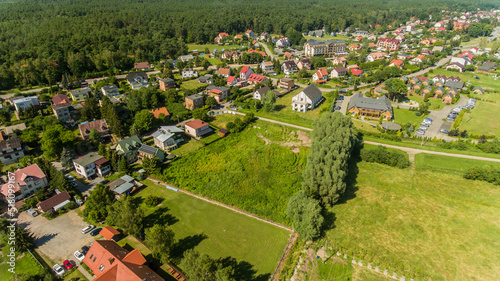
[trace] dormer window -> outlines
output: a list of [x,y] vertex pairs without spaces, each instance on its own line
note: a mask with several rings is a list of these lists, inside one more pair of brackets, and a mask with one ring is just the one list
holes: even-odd
[[101,264],[98,269],[100,269],[98,270],[102,272],[104,268],[104,265]]

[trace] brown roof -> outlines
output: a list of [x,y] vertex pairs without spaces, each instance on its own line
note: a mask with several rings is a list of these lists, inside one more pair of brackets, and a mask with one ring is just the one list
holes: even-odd
[[169,116],[170,115],[167,109],[165,108],[167,107],[163,107],[152,111],[150,111],[154,116],[154,117],[158,119],[159,117],[160,119],[160,114],[162,114],[162,112],[165,116]]
[[115,235],[119,235],[121,233],[115,229],[115,228],[111,226],[106,226],[108,227],[104,227],[100,232],[100,236],[101,235],[107,240],[111,240]]
[[138,63],[134,63],[134,68],[139,69],[144,69],[149,68],[149,63],[147,62],[142,62]]
[[[95,240],[89,250],[83,261],[92,271],[96,276],[95,281],[163,281],[165,280],[143,263],[147,261],[137,248],[131,252],[119,246],[116,242],[107,240]],[[101,270],[98,269],[102,266]]]
[[104,157],[100,159],[94,162],[94,163],[96,166],[100,166],[110,161],[106,158]]
[[60,193],[51,197],[50,198],[38,203],[37,206],[38,207],[44,212],[45,212],[51,209],[67,200],[72,199],[67,191],[64,191]]
[[187,123],[184,125],[194,129],[198,129],[208,125],[207,123],[201,120],[197,119],[195,120]]
[[52,97],[52,102],[54,105],[63,104],[71,104],[70,100],[69,100],[68,96],[61,94],[57,94]]
[[15,150],[21,147],[21,139],[14,134],[4,136],[1,134],[0,148],[0,152],[3,152],[11,149]]
[[219,68],[217,73],[220,75],[229,75],[230,71],[230,69],[226,68]]
[[109,133],[109,128],[105,120],[106,119],[102,119],[98,120],[82,124],[79,124],[79,129],[82,136],[84,138],[88,137],[92,129],[94,128],[102,135],[108,135]]

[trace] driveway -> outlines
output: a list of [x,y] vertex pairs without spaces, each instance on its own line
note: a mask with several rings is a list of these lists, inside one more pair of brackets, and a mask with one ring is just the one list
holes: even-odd
[[34,237],[34,244],[38,247],[38,251],[52,260],[52,261],[60,264],[67,259],[78,264],[78,261],[74,258],[73,253],[86,245],[88,246],[96,239],[88,234],[82,234],[80,230],[89,225],[73,210],[52,220],[48,220],[40,215],[33,217],[23,212],[19,215],[18,220],[19,225],[25,229],[33,233]]
[[462,97],[457,104],[444,106],[442,110],[436,111],[431,111],[428,117],[434,121],[432,123],[426,131],[424,137],[428,137],[432,138],[435,137],[443,139],[449,141],[453,140],[453,138],[446,135],[446,134],[439,132],[442,129],[449,130],[453,121],[443,121],[447,116],[455,107],[467,105],[467,97]]

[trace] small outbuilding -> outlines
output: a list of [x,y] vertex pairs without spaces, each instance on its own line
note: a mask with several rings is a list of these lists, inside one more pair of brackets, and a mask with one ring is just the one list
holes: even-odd
[[103,236],[106,240],[115,240],[115,239],[119,234],[120,236],[120,232],[113,227],[111,226],[107,226],[102,229],[99,234]]
[[223,129],[219,129],[218,132],[219,135],[223,137],[227,136],[229,133],[227,130]]
[[398,124],[393,122],[384,122],[386,123],[382,123],[382,128],[386,130],[395,131],[399,131],[403,128]]

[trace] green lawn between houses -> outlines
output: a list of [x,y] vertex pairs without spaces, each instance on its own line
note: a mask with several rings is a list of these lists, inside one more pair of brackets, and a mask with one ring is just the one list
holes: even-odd
[[[429,78],[431,78],[438,74],[448,76],[460,77],[462,82],[466,82],[464,83],[470,82],[473,88],[477,86],[480,86],[486,91],[490,90],[500,92],[500,80],[494,80],[493,75],[487,75],[482,73],[470,72],[464,72],[464,73],[448,71],[443,69],[434,69],[433,73],[429,73]],[[479,77],[479,79],[474,78],[473,76]],[[464,86],[467,87],[467,85]]]
[[470,112],[465,113],[459,128],[462,130],[466,130],[470,133],[481,135],[491,135],[500,136],[500,123],[496,121],[500,116],[500,93],[487,93],[483,95],[472,94],[471,96],[478,99],[475,108],[470,110]]
[[[220,46],[216,44],[187,44],[188,50],[191,51],[196,50],[200,53],[205,53],[205,49],[208,48],[210,51],[211,52],[215,49],[216,49],[220,52],[223,49],[227,50],[225,51],[232,50],[237,50],[242,48],[241,45],[234,45],[224,46],[226,45]],[[241,44],[245,46],[247,45],[243,44]]]
[[250,271],[255,271],[256,280],[267,280],[274,270],[287,242],[290,232],[277,227],[207,202],[182,193],[166,189],[164,185],[158,185],[150,181],[145,180],[147,187],[135,196],[139,201],[143,201],[148,195],[161,196],[164,200],[160,205],[153,208],[147,207],[143,202],[141,206],[145,209],[146,221],[146,226],[150,227],[154,224],[167,224],[174,232],[176,238],[179,242],[174,253],[176,258],[187,249],[193,248],[214,258],[222,258],[231,257],[243,264],[248,264]]
[[182,82],[181,87],[181,89],[186,90],[193,90],[201,86],[203,86],[206,84],[199,83],[197,78],[192,80]]

